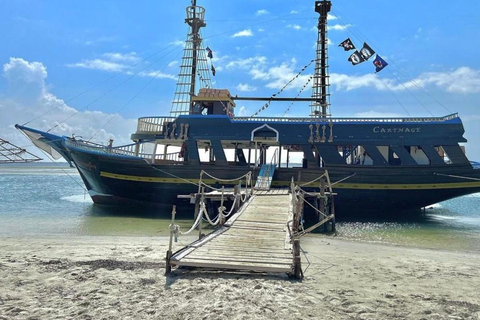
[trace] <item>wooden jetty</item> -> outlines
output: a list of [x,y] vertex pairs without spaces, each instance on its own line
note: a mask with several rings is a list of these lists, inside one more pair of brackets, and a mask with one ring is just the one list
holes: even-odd
[[[320,226],[332,221],[334,226],[334,215],[333,194],[327,172],[325,172],[326,182],[323,175],[317,179],[321,180],[319,193],[309,193],[294,185],[293,181],[290,189],[252,190],[253,194],[246,187],[244,192],[237,187],[231,190],[220,189],[205,194],[203,187],[199,187],[199,193],[178,197],[195,199],[195,222],[189,232],[196,228],[199,232],[200,239],[172,254],[172,239],[180,234],[178,226],[174,225],[175,217],[175,207],[172,213],[170,244],[166,259],[166,275],[170,273],[173,267],[189,267],[213,269],[263,272],[286,273],[296,278],[303,278],[300,255],[300,237]],[[313,197],[318,205],[314,206],[319,218],[316,224],[305,230],[299,226],[301,217],[304,211],[305,197]],[[217,219],[210,219],[205,203],[211,201],[220,201]],[[216,226],[215,230],[204,237],[202,231],[202,221],[205,217],[211,224]],[[225,215],[224,199],[233,200],[232,208],[230,212],[234,212],[233,216]]]
[[271,192],[262,191],[261,195],[254,195],[246,202],[238,212],[221,227],[208,235],[191,244],[173,255],[170,260],[171,266],[183,266],[225,269],[292,273],[292,245],[290,241],[287,224],[289,216],[292,217],[291,195],[286,190],[271,190]]

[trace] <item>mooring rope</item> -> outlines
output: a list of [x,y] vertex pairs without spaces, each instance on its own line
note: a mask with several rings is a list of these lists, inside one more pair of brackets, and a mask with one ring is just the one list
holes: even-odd
[[340,180],[336,182],[331,184],[332,186],[339,183],[344,181],[356,175],[356,173],[353,173],[353,174]]

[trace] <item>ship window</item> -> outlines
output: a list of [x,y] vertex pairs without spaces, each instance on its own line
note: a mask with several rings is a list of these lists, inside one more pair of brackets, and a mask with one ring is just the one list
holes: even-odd
[[345,163],[348,164],[360,164],[361,160],[360,157],[361,153],[360,151],[361,147],[359,146],[346,145],[342,146],[338,146],[338,151],[339,155],[343,158]]
[[[287,151],[282,153],[282,154],[286,155],[284,160],[283,160],[281,160],[285,162],[281,165],[288,168],[297,167],[301,167],[304,156],[303,152],[300,146],[298,145],[286,145],[282,148]],[[283,155],[282,158],[283,159]]]
[[448,156],[444,150],[441,146],[440,146],[435,147],[435,148],[443,161],[447,164],[451,164],[451,162]]
[[197,143],[198,153],[200,158],[200,162],[204,164],[213,163],[215,162],[215,157],[213,151],[213,149],[209,140],[198,140]]
[[420,146],[415,146],[410,148],[410,154],[416,162],[417,164],[422,165],[428,165],[430,164],[430,160],[429,159]]

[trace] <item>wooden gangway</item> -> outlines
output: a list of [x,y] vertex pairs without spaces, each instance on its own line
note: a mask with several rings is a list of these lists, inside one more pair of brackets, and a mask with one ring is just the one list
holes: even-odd
[[294,259],[287,222],[292,219],[292,199],[287,190],[272,190],[253,195],[240,209],[237,213],[233,216],[221,227],[204,237],[173,254],[170,259],[170,266],[183,266],[216,269],[244,270],[266,272],[292,273]]

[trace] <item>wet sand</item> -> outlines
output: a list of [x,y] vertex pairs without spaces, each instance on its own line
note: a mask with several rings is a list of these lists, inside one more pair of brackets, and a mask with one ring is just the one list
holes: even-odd
[[[283,275],[256,273],[240,273],[194,270],[177,270],[169,277],[164,277],[165,255],[168,245],[168,237],[37,237],[31,238],[0,237],[0,319],[402,319],[480,319],[480,254],[421,249],[339,240],[332,237],[308,236],[302,239],[302,247],[305,251],[302,261],[305,274],[303,281],[292,280]],[[191,242],[192,238],[182,237],[176,248]]]

